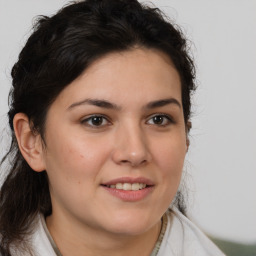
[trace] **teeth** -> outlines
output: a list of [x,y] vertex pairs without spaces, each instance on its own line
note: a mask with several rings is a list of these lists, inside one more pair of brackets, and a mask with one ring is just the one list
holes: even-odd
[[131,190],[132,188],[132,184],[128,183],[124,183],[123,186],[123,190]]
[[135,191],[140,190],[146,187],[146,184],[142,183],[118,183],[115,185],[110,185],[107,187],[114,188],[122,190],[131,190]]
[[131,189],[134,190],[139,190],[140,188],[140,187],[139,183],[134,183],[131,185]]
[[117,183],[116,185],[116,189],[123,189],[123,184],[121,183]]

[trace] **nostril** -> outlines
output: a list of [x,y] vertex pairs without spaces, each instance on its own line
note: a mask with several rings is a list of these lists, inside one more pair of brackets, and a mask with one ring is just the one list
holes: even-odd
[[136,161],[137,160],[121,160],[120,163],[124,164],[128,164],[134,167],[135,166],[137,166],[142,165],[147,163],[147,160],[138,161],[140,160]]
[[121,163],[129,163],[129,161],[127,160],[122,160]]
[[141,145],[132,145],[136,142],[132,143],[131,141],[130,145],[118,144],[114,149],[112,155],[112,159],[113,159],[115,163],[120,164],[126,165],[130,165],[133,167],[143,165],[151,161],[151,156],[149,151],[145,144]]

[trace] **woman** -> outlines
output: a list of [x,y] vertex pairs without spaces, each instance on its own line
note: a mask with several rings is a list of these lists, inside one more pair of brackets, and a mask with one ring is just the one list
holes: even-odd
[[0,201],[1,255],[8,255],[146,255],[157,256],[176,255],[223,255],[185,216],[185,207],[179,187],[184,159],[189,146],[188,134],[190,127],[190,95],[195,89],[193,63],[187,52],[186,41],[178,28],[167,21],[159,10],[141,5],[135,0],[86,0],[67,6],[51,17],[41,17],[12,70],[13,85],[10,95],[9,123],[13,134],[11,147],[3,162],[9,157],[12,165],[1,189]]

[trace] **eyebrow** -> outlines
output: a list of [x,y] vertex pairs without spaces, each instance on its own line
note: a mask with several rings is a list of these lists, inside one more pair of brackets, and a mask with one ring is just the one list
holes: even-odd
[[[68,109],[69,110],[73,109],[75,107],[83,105],[91,105],[96,106],[102,108],[118,110],[122,109],[121,108],[121,107],[115,104],[105,100],[95,99],[87,99],[77,102],[74,103],[69,106]],[[166,98],[168,99],[163,99],[150,102],[146,104],[143,108],[148,109],[152,109],[165,106],[170,104],[174,104],[178,106],[180,108],[182,108],[181,103],[180,105],[179,101],[174,98]]]
[[113,109],[117,110],[121,109],[120,107],[115,104],[112,103],[105,100],[93,99],[84,99],[86,100],[81,100],[83,101],[76,102],[72,104],[68,107],[68,110],[73,109],[75,107],[88,104],[89,105],[97,106],[103,108],[109,109]]
[[169,104],[174,104],[178,106],[179,108],[183,108],[182,107],[179,101],[174,98],[166,98],[168,99],[163,99],[150,102],[147,104],[146,104],[145,108],[147,109],[151,109],[155,108],[162,107]]

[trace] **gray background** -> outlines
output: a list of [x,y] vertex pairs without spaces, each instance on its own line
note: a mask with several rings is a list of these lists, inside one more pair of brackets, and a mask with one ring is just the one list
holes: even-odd
[[[185,178],[188,188],[189,196],[189,216],[205,231],[220,237],[249,243],[256,240],[256,111],[256,0],[193,0],[154,0],[154,4],[160,7],[176,22],[181,25],[186,34],[193,43],[191,46],[197,66],[198,89],[193,99],[194,105],[193,128],[191,134],[191,145],[187,158],[185,166],[186,173]],[[7,141],[6,128],[7,97],[11,82],[10,75],[10,70],[15,61],[20,50],[30,32],[32,18],[39,14],[50,15],[69,1],[59,0],[0,0],[0,129],[1,133],[0,156],[5,152]]]

